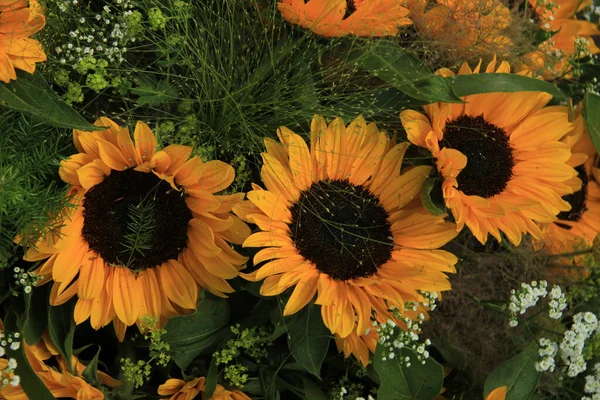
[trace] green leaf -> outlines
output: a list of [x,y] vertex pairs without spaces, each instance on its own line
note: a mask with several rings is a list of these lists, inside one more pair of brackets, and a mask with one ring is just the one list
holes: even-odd
[[213,357],[211,360],[206,377],[204,395],[205,398],[210,399],[216,390],[217,384],[218,366],[217,368],[216,358]]
[[597,152],[600,154],[600,96],[589,92],[584,96],[584,100],[582,113],[586,123],[589,134]]
[[135,80],[137,85],[137,87],[131,89],[130,92],[135,95],[139,96],[135,104],[142,105],[156,106],[171,103],[178,100],[179,96],[179,92],[176,87],[170,85],[166,79],[158,81],[155,79],[147,75],[143,75]]
[[328,400],[325,394],[317,384],[311,380],[306,378],[302,378],[304,397],[305,399],[316,400]]
[[328,350],[331,334],[328,328],[323,324],[321,314],[320,306],[309,304],[300,311],[297,320],[290,327],[288,331],[288,345],[294,359],[303,366],[305,370],[319,378],[321,366]]
[[[17,350],[6,349],[7,351],[6,358],[14,358],[17,362],[17,367],[14,373],[20,377],[20,384],[28,399],[45,400],[55,400],[55,398],[43,383],[29,363],[26,357],[23,342]],[[16,316],[11,313],[5,319],[5,330],[11,332],[16,332],[17,330]]]
[[48,306],[48,326],[49,334],[54,344],[65,359],[69,368],[69,372],[73,373],[71,363],[73,352],[73,340],[75,329],[75,322],[73,317],[74,305],[74,301],[72,300],[60,306]]
[[[431,358],[426,359],[425,365],[418,361],[415,353],[411,350],[404,348],[398,351],[394,358],[383,359],[382,355],[385,347],[378,345],[374,357],[373,364],[374,368],[379,376],[381,383],[378,392],[378,400],[402,400],[406,399],[417,400],[430,400],[436,397],[442,388],[443,380],[443,369],[441,365]],[[407,367],[405,361],[406,357],[410,357],[411,366]]]
[[48,317],[47,308],[49,295],[48,286],[46,285],[41,287],[35,288],[29,293],[24,294],[25,306],[25,310],[23,330],[23,336],[25,341],[30,345],[36,344],[41,338],[44,331],[48,324]]
[[193,359],[198,355],[213,348],[215,344],[221,340],[221,336],[218,332],[223,329],[229,320],[230,310],[227,300],[219,298],[207,297],[200,301],[196,310],[193,314],[189,315],[174,317],[169,320],[165,327],[167,332],[164,336],[164,341],[169,344],[172,351],[172,357],[176,364],[182,369],[186,369]]
[[101,346],[98,346],[98,350],[94,357],[86,367],[83,372],[83,376],[88,383],[95,386],[99,383],[98,380],[97,368],[99,355],[101,350]]
[[426,180],[422,188],[421,193],[421,198],[423,206],[433,215],[438,216],[444,215],[446,207],[444,201],[441,186],[441,181],[439,177],[431,177]]
[[501,73],[478,73],[480,74],[459,75],[446,78],[457,95],[461,97],[474,94],[501,92],[511,92],[534,91],[547,92],[560,101],[568,102],[568,98],[557,88],[551,83],[520,75]]
[[25,72],[20,71],[16,74],[18,79],[7,84],[0,84],[0,104],[12,109],[32,115],[53,126],[72,129],[77,129],[89,131],[103,129],[89,123],[69,106],[63,102],[41,76],[37,73],[33,75]]
[[423,100],[429,103],[438,102],[463,102],[454,92],[448,82],[441,76],[435,75],[417,59],[409,54],[406,50],[391,42],[379,41],[373,45],[364,54],[357,57],[358,65],[375,75],[412,98]]
[[540,377],[540,372],[536,371],[534,364],[539,358],[537,343],[533,342],[521,353],[503,363],[489,375],[484,385],[484,398],[493,390],[501,386],[507,386],[507,393],[506,400],[525,400],[530,398],[535,391]]

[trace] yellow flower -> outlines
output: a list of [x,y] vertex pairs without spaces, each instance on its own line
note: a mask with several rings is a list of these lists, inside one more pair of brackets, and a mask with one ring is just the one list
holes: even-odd
[[45,19],[40,6],[36,0],[0,0],[0,80],[6,83],[17,78],[15,69],[20,69],[31,73],[35,72],[35,63],[45,61],[46,56],[39,42],[29,37],[44,27]]
[[[205,399],[204,394],[206,377],[200,377],[187,382],[179,379],[169,379],[163,384],[158,387],[158,394],[162,396],[170,396],[168,397],[163,397],[162,400],[189,400],[197,398]],[[252,400],[248,396],[239,390],[235,389],[229,390],[218,384],[210,400]]]
[[406,17],[409,12],[402,4],[401,0],[308,0],[283,0],[278,3],[278,7],[284,18],[289,22],[300,26],[322,36],[333,37],[349,35],[364,36],[383,36],[394,35],[398,33],[397,27],[412,24],[411,20]]
[[[567,106],[544,107],[552,98],[551,94],[536,92],[517,92],[513,93],[490,93],[464,96],[465,104],[436,103],[424,107],[426,115],[412,110],[402,111],[400,118],[410,141],[431,151],[439,173],[443,179],[442,189],[446,205],[453,214],[459,230],[466,225],[481,243],[485,243],[490,234],[500,241],[502,231],[513,245],[519,245],[523,234],[530,233],[538,240],[543,235],[535,222],[545,223],[552,222],[558,213],[570,210],[570,205],[560,197],[574,192],[568,183],[577,173],[567,162],[571,155],[570,148],[560,140],[572,129]],[[510,66],[504,61],[496,70],[495,59],[487,67],[486,72],[510,73]],[[473,72],[465,62],[458,74],[479,73],[480,64]],[[442,74],[452,74],[447,69]]]
[[198,156],[190,158],[192,148],[173,144],[157,152],[156,138],[146,124],[138,121],[132,142],[129,131],[105,117],[95,123],[108,129],[95,132],[74,131],[74,140],[79,153],[61,162],[59,173],[62,179],[71,185],[69,193],[72,207],[67,207],[55,222],[59,229],[38,240],[36,246],[28,250],[24,258],[29,261],[48,259],[35,272],[46,280],[53,280],[50,303],[58,306],[77,294],[74,318],[78,324],[89,318],[93,328],[98,329],[113,321],[117,335],[122,341],[126,328],[145,316],[159,317],[162,325],[169,317],[188,312],[196,307],[199,288],[204,288],[216,295],[224,297],[235,290],[226,281],[236,277],[247,260],[231,248],[230,243],[241,244],[250,232],[246,224],[230,213],[231,205],[243,199],[243,194],[217,196],[213,194],[228,187],[234,179],[234,169],[229,165],[219,161],[202,162]]
[[251,235],[244,243],[243,247],[265,247],[254,256],[254,265],[261,265],[256,271],[241,276],[253,281],[264,281],[260,290],[263,296],[276,296],[290,288],[294,289],[284,309],[284,315],[294,314],[316,297],[316,304],[321,305],[322,319],[331,332],[344,339],[354,332],[359,336],[371,326],[371,315],[373,311],[381,318],[394,318],[389,309],[394,307],[402,312],[406,301],[417,302],[422,298],[420,291],[442,291],[451,289],[446,274],[455,271],[456,256],[438,249],[457,235],[455,225],[433,216],[413,200],[419,197],[421,188],[431,169],[427,165],[400,169],[408,143],[395,144],[373,124],[367,124],[362,116],[355,119],[347,128],[339,117],[328,125],[322,117],[316,116],[312,120],[310,149],[300,135],[284,127],[277,130],[281,144],[266,138],[261,175],[266,191],[257,185],[247,195],[249,202],[234,206],[234,212],[259,226],[260,231]]

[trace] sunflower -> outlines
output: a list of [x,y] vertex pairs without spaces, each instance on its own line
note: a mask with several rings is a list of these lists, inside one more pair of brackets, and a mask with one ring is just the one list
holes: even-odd
[[[529,5],[535,12],[534,19],[538,22],[540,29],[550,32],[555,32],[551,38],[539,45],[539,49],[524,56],[523,62],[526,67],[535,72],[542,72],[542,76],[547,79],[563,75],[570,76],[568,61],[570,57],[581,58],[581,56],[592,55],[600,53],[600,49],[595,43],[593,37],[600,35],[600,30],[596,24],[590,21],[578,20],[576,14],[592,4],[592,0],[554,0],[552,8],[545,2],[540,3],[536,0],[529,0]],[[552,68],[545,68],[545,64],[552,62]]]
[[384,36],[395,35],[399,32],[397,27],[412,24],[411,20],[406,17],[409,12],[402,4],[401,0],[308,0],[283,0],[278,3],[278,7],[284,18],[289,22],[310,30],[317,34],[328,37],[335,37],[348,35],[365,36]]
[[35,72],[35,63],[46,61],[46,56],[39,42],[29,37],[43,28],[45,24],[45,19],[40,4],[35,0],[0,0],[0,80],[6,83],[17,78],[15,69],[20,69],[31,73]]
[[411,14],[417,28],[423,37],[440,47],[447,50],[455,57],[466,58],[490,54],[508,55],[512,46],[512,41],[507,34],[507,30],[511,24],[512,16],[509,8],[499,0],[437,0],[437,4],[419,17],[423,8],[418,1],[411,2],[417,11],[416,15]]
[[[65,359],[59,353],[46,331],[43,336],[41,341],[31,347],[24,342],[25,355],[34,372],[51,393],[58,398],[64,398],[98,400],[105,399],[102,391],[85,381],[82,377],[86,366],[75,357],[70,361],[73,368],[74,374],[70,373]],[[27,396],[20,385],[0,387],[0,398],[8,400],[28,400]],[[113,388],[120,386],[121,382],[98,370],[97,375],[98,381],[102,384]],[[6,359],[0,359],[0,369],[5,369]],[[58,365],[58,369],[48,365]]]
[[[179,379],[169,379],[163,384],[158,387],[158,394],[162,396],[170,396],[168,397],[163,397],[162,400],[189,400],[197,398],[205,399],[204,394],[206,383],[206,377],[200,377],[187,382]],[[229,390],[218,384],[217,384],[211,400],[252,400],[248,396],[239,390],[235,389]],[[197,396],[202,393],[200,397]]]
[[[599,158],[588,132],[582,115],[578,113],[574,121],[574,130],[562,140],[570,147],[573,154],[568,162],[578,173],[578,178],[573,182],[574,192],[564,198],[572,206],[569,211],[561,212],[555,222],[545,225],[543,229],[543,239],[535,244],[537,248],[543,247],[551,254],[561,254],[591,247],[595,237],[600,233],[600,170],[598,166]],[[575,257],[572,261],[574,265],[582,265],[583,257]]]
[[100,118],[95,125],[106,126],[107,130],[91,132],[74,131],[74,141],[79,153],[61,162],[59,173],[62,179],[70,185],[70,204],[53,224],[60,229],[52,231],[25,254],[25,260],[32,261],[47,259],[35,272],[43,278],[42,283],[54,280],[50,300],[52,305],[59,305],[77,295],[74,317],[78,324],[89,318],[93,328],[98,329],[113,321],[117,336],[122,340],[126,328],[145,316],[158,317],[161,324],[172,316],[188,312],[196,307],[199,286],[222,298],[235,290],[226,281],[237,276],[246,259],[232,249],[230,243],[241,244],[250,233],[248,225],[230,213],[231,205],[243,199],[243,194],[214,195],[230,185],[234,178],[234,169],[221,161],[202,162],[198,156],[190,158],[191,147],[171,145],[157,152],[156,138],[146,124],[137,122],[132,142],[129,131],[107,118]]
[[435,250],[457,236],[455,225],[432,215],[414,202],[431,170],[430,166],[416,166],[399,172],[408,143],[393,144],[387,135],[359,116],[347,128],[339,117],[328,125],[322,117],[316,115],[312,120],[310,149],[299,135],[284,127],[278,129],[279,143],[270,139],[265,140],[267,152],[262,154],[264,164],[260,173],[267,190],[257,185],[247,194],[248,202],[234,206],[234,212],[258,226],[260,231],[253,234],[243,243],[243,247],[265,247],[254,256],[254,266],[269,261],[253,272],[241,275],[251,281],[264,281],[259,292],[265,296],[279,295],[287,289],[294,287],[283,313],[287,316],[298,312],[317,295],[316,304],[321,305],[322,320],[332,333],[344,338],[354,331],[359,335],[369,329],[373,310],[382,318],[392,318],[391,307],[403,311],[405,301],[419,301],[419,291],[441,291],[451,289],[445,273],[455,271],[456,257],[446,251]]
[[[571,206],[560,197],[573,193],[573,187],[567,183],[578,174],[567,162],[571,155],[568,145],[559,141],[572,129],[567,106],[543,107],[553,98],[550,94],[538,92],[480,94],[463,97],[465,104],[435,103],[424,107],[426,115],[412,110],[403,111],[399,116],[411,142],[428,149],[436,160],[437,169],[443,180],[442,187],[445,203],[455,218],[459,231],[466,224],[480,243],[486,243],[489,233],[500,241],[502,231],[511,243],[518,246],[523,234],[530,233],[538,240],[543,235],[535,222],[545,223],[552,222],[560,212],[569,211]],[[510,66],[503,61],[497,69],[495,58],[487,67],[486,72],[510,73]],[[458,74],[479,73],[481,62],[473,71],[465,62]],[[450,70],[442,70],[441,74],[451,74]]]

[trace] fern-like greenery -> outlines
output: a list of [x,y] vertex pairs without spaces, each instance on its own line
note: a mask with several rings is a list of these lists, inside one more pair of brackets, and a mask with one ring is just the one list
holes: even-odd
[[124,234],[124,240],[121,245],[126,249],[123,251],[126,255],[124,266],[130,266],[136,255],[144,256],[145,252],[151,249],[153,232],[155,225],[155,201],[150,197],[151,192],[136,204],[133,203],[128,205],[128,220],[126,225],[128,233]]

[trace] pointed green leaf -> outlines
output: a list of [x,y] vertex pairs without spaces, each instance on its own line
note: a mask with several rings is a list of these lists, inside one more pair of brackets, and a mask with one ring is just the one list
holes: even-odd
[[515,92],[532,91],[547,92],[560,101],[568,102],[568,98],[555,86],[552,83],[520,75],[501,73],[478,73],[480,74],[459,75],[446,78],[457,95],[461,97],[474,94],[502,92]]
[[[408,349],[404,348],[398,351],[394,357],[383,360],[383,346],[378,345],[374,356],[373,365],[375,370],[379,376],[381,383],[378,392],[378,400],[430,400],[436,397],[442,389],[443,379],[443,369],[441,365],[431,358],[426,359],[425,365],[418,361],[415,353]],[[410,366],[406,366],[406,357],[410,357]]]
[[426,180],[422,188],[421,193],[421,198],[423,206],[433,215],[438,216],[444,215],[446,213],[445,209],[446,209],[441,188],[441,181],[439,177],[431,177]]
[[507,386],[507,391],[506,400],[528,400],[534,393],[541,375],[535,368],[534,364],[539,358],[537,343],[533,342],[521,353],[503,363],[489,375],[484,385],[484,398],[493,390],[501,386]]
[[391,42],[385,41],[378,41],[363,54],[356,57],[358,65],[412,98],[423,100],[429,103],[438,102],[463,102],[460,98],[455,94],[447,81],[441,76],[435,75],[417,59],[399,46]]
[[48,326],[49,334],[54,344],[65,359],[69,368],[69,372],[73,372],[71,363],[73,352],[73,341],[75,329],[75,323],[73,315],[74,307],[74,301],[72,300],[60,306],[49,306],[48,311]]
[[59,98],[59,97],[38,73],[32,75],[26,72],[18,71],[16,80],[6,84],[0,83],[0,104],[12,109],[29,114],[40,119],[50,125],[58,127],[91,131],[101,129],[89,123],[70,107]]
[[193,314],[189,315],[174,317],[169,320],[165,327],[167,332],[164,336],[164,341],[169,344],[172,352],[171,356],[175,362],[180,368],[185,369],[197,355],[212,349],[221,340],[221,336],[218,332],[224,328],[229,320],[230,310],[227,300],[219,298],[207,297],[200,301],[196,310]]
[[48,322],[47,304],[48,304],[49,293],[47,285],[34,288],[30,293],[24,294],[25,306],[25,312],[23,330],[23,336],[25,341],[30,345],[36,344],[41,338],[43,333],[47,326]]
[[98,381],[97,368],[99,355],[102,347],[98,346],[98,349],[93,359],[89,363],[86,367],[83,372],[83,376],[87,382],[95,386],[99,383]]
[[210,399],[216,390],[217,384],[218,366],[217,368],[216,358],[213,357],[211,360],[206,377],[204,394],[205,398]]
[[586,123],[589,134],[597,152],[600,154],[600,96],[589,92],[584,97],[583,109],[582,113]]
[[328,350],[331,334],[328,328],[323,324],[321,314],[320,306],[309,304],[300,311],[297,320],[290,327],[288,331],[288,345],[294,359],[303,366],[305,370],[319,378],[321,366]]

